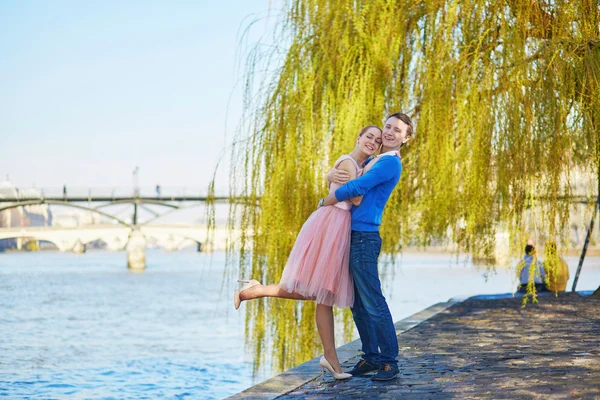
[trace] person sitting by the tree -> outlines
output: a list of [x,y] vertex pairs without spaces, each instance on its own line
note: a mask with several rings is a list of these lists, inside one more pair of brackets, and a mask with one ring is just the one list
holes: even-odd
[[519,263],[517,267],[517,272],[519,275],[520,284],[518,288],[518,292],[523,293],[527,293],[527,287],[530,283],[534,285],[536,292],[548,291],[545,284],[546,276],[543,265],[537,258],[537,251],[531,242],[525,246],[525,254],[523,258]]
[[561,257],[558,254],[556,242],[551,240],[546,242],[545,250],[544,251],[545,259],[543,263],[544,270],[548,277],[547,290],[554,292],[564,292],[566,289],[567,283],[570,277],[567,262]]

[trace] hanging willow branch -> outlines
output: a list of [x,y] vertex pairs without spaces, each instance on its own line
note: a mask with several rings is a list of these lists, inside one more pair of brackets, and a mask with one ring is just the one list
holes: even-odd
[[[298,231],[327,189],[323,177],[337,157],[350,151],[359,128],[368,124],[381,124],[384,115],[397,110],[411,114],[416,122],[416,135],[403,150],[403,175],[387,205],[382,226],[383,252],[393,256],[405,245],[425,245],[441,240],[457,244],[459,250],[486,257],[494,252],[498,232],[508,232],[511,245],[519,252],[531,235],[557,238],[565,244],[571,207],[560,199],[572,195],[572,171],[585,177],[598,171],[599,160],[600,84],[599,10],[597,1],[487,0],[456,1],[442,0],[297,0],[286,3],[281,23],[275,30],[275,46],[258,46],[247,56],[247,93],[240,135],[232,153],[232,199],[246,199],[231,210],[230,226],[239,232],[240,240],[229,251],[240,268],[240,276],[262,279],[263,283],[277,283]],[[259,366],[267,351],[272,349],[275,370],[282,370],[314,356],[319,349],[313,322],[314,303],[260,299],[247,303],[247,337]],[[272,343],[267,343],[268,332],[274,333]],[[346,339],[352,328],[346,323]],[[339,318],[350,320],[347,312]]]

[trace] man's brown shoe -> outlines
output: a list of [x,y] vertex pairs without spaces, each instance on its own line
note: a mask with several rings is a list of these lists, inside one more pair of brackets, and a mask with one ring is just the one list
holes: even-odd
[[351,374],[351,375],[356,376],[361,376],[371,372],[378,371],[380,367],[379,365],[375,365],[368,363],[366,360],[362,359],[354,366],[355,367],[351,370],[347,372]]

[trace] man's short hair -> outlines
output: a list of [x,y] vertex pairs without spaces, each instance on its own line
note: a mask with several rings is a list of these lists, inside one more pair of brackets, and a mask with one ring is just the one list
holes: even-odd
[[525,253],[526,255],[530,255],[533,254],[534,250],[534,246],[529,244],[525,246]]
[[398,112],[397,112],[388,116],[385,121],[389,120],[390,118],[394,117],[401,120],[403,122],[408,125],[407,131],[408,137],[412,137],[414,126],[410,117],[406,114]]

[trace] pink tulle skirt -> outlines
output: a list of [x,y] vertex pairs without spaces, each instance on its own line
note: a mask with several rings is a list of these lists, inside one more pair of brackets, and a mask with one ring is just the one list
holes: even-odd
[[286,291],[300,294],[308,298],[314,299],[317,303],[331,306],[335,305],[339,307],[352,307],[354,300],[354,291],[352,277],[349,270],[349,256],[351,225],[351,215],[349,211],[333,206],[320,208],[311,214],[303,226],[297,237],[283,272],[279,287]]

